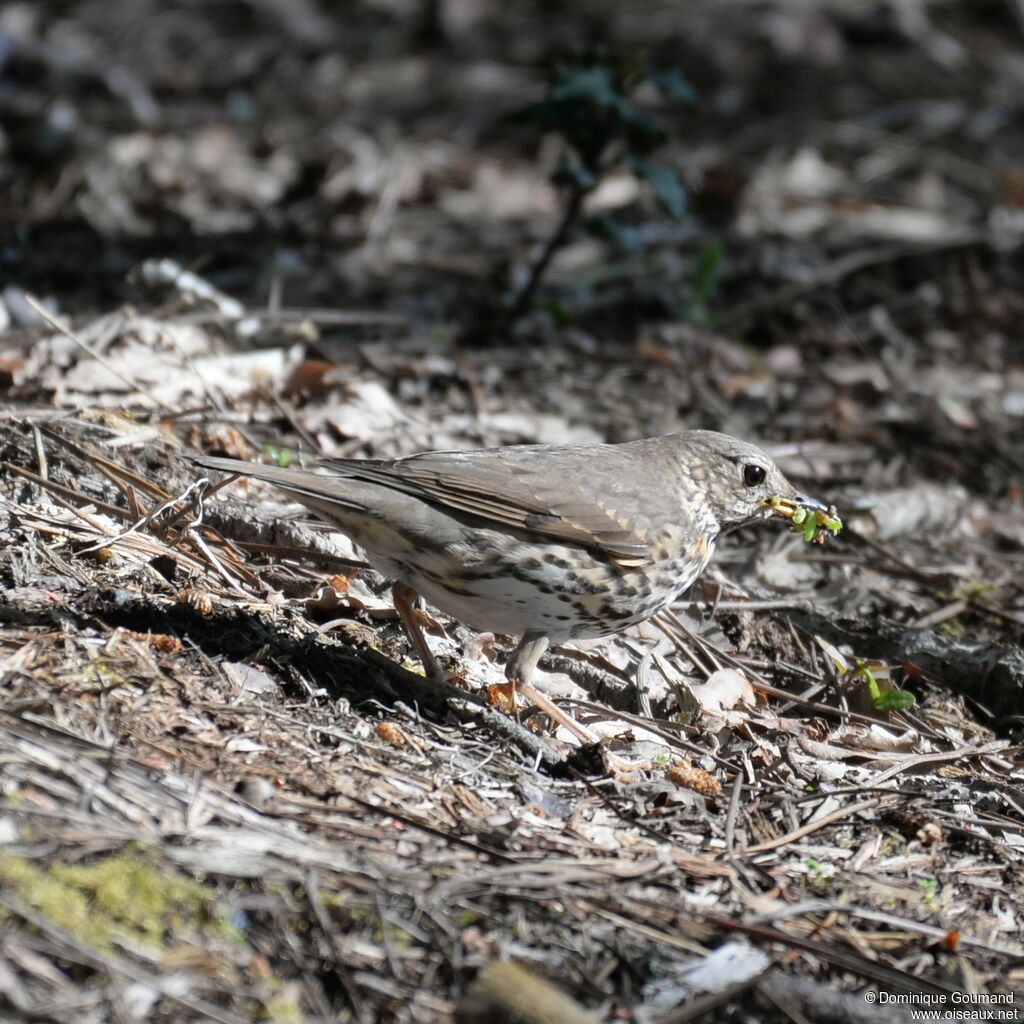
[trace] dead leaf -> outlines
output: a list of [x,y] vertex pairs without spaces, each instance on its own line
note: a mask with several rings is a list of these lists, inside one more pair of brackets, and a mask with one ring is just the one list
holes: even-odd
[[752,685],[743,672],[733,668],[725,668],[712,673],[705,683],[693,685],[691,690],[705,712],[711,714],[718,714],[733,709],[739,704],[749,708],[756,705],[756,696]]

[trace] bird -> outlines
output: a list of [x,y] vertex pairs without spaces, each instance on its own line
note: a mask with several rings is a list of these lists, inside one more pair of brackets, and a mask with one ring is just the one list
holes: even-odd
[[517,691],[587,743],[596,738],[531,685],[534,670],[551,643],[610,635],[648,619],[680,597],[704,571],[723,533],[776,513],[780,507],[824,511],[827,505],[796,490],[762,448],[725,434],[701,429],[618,443],[542,444],[421,453],[393,459],[321,459],[313,471],[204,455],[189,456],[200,468],[241,475],[267,482],[307,508],[330,527],[350,536],[373,568],[392,581],[392,600],[429,677],[445,677],[424,638],[415,610],[418,598],[478,631],[520,638],[506,662],[505,676]]

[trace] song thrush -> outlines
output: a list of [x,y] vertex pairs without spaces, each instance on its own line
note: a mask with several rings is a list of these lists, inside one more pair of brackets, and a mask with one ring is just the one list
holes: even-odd
[[430,452],[393,460],[324,459],[318,473],[205,456],[192,457],[200,467],[250,476],[273,484],[362,547],[370,564],[394,582],[393,599],[429,674],[440,674],[414,614],[415,595],[475,629],[520,637],[505,673],[535,703],[586,738],[593,738],[529,685],[532,672],[551,641],[607,635],[648,618],[680,596],[705,569],[720,533],[771,514],[764,502],[773,497],[787,498],[811,510],[826,506],[797,492],[762,449],[717,432],[691,431],[619,444],[538,445],[464,451]]

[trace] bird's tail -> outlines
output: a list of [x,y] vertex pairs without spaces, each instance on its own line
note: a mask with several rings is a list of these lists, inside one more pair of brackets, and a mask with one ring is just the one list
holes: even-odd
[[321,475],[305,470],[293,469],[213,456],[191,454],[186,457],[194,464],[202,468],[249,477],[267,482],[285,492],[315,512],[323,512],[347,510],[363,511],[366,505],[345,494],[346,479],[341,474]]

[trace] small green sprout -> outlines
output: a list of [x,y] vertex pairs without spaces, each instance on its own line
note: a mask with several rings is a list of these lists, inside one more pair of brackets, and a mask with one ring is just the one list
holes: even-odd
[[866,686],[874,708],[879,711],[896,711],[903,710],[915,704],[915,697],[911,692],[900,689],[891,680],[889,667],[885,662],[854,657],[853,664],[833,645],[819,636],[815,636],[816,642],[833,664],[840,683]]
[[292,453],[286,449],[279,448],[271,444],[266,444],[263,448],[263,452],[274,465],[281,468],[288,468],[293,459]]

